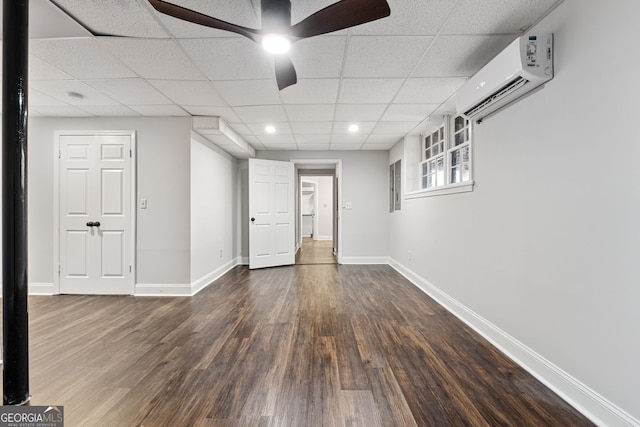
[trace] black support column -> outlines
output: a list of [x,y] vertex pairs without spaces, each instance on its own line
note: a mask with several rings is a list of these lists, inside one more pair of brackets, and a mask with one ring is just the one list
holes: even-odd
[[28,0],[3,0],[3,9],[2,132],[2,234],[3,280],[2,284],[3,334],[3,405],[20,405],[29,401],[28,326],[27,295],[27,142],[28,42]]

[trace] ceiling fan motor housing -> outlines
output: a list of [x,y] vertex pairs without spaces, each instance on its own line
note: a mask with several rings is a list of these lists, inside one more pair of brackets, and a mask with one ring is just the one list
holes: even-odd
[[291,4],[290,0],[261,0],[261,11],[262,29],[264,33],[273,32],[282,34],[287,32],[291,25]]

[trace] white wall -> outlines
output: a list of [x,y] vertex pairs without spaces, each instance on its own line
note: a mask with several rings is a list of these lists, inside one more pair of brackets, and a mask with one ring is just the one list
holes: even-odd
[[333,177],[329,176],[319,176],[313,178],[317,183],[317,208],[315,220],[316,220],[314,238],[316,240],[332,240],[333,236]]
[[[388,151],[258,151],[256,157],[266,159],[286,161],[293,159],[342,159],[342,175],[343,202],[351,202],[352,210],[341,209],[343,221],[343,262],[386,262],[388,253],[388,233],[387,220],[388,204],[387,195]],[[242,226],[242,256],[248,258],[248,240],[245,236],[248,227]],[[241,214],[242,224],[248,223],[248,212],[244,208]]]
[[[632,31],[640,14],[640,1],[622,0],[614,2],[567,0],[535,29],[555,32],[556,77],[546,87],[476,126],[474,140],[474,191],[469,193],[405,200],[401,212],[390,214],[390,253],[398,268],[453,298],[461,312],[470,309],[468,320],[492,334],[491,324],[516,341],[506,342],[516,354],[519,343],[533,352],[519,354],[541,377],[604,425],[637,425],[640,414],[640,341],[638,330],[640,323],[640,276],[637,268],[640,251],[640,191],[638,173],[639,144],[635,135],[640,89],[637,78],[640,61]],[[395,148],[391,160],[400,152]]]
[[137,283],[148,284],[177,284],[184,285],[190,283],[190,216],[189,212],[190,196],[189,152],[191,122],[189,118],[38,118],[29,119],[28,171],[29,235],[29,283],[53,284],[53,208],[54,134],[55,130],[137,130],[137,196],[148,200],[148,208],[144,210],[137,209]]
[[235,231],[237,226],[236,196],[237,180],[237,160],[198,134],[192,133],[191,148],[191,281],[199,288],[206,285],[232,265],[236,257]]

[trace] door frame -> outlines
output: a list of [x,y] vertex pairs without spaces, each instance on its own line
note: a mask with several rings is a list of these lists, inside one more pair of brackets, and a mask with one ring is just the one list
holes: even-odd
[[[342,264],[343,254],[342,200],[343,186],[342,159],[291,159],[290,161],[294,163],[296,178],[296,209],[299,209],[300,205],[299,195],[300,191],[298,187],[300,181],[298,168],[299,170],[309,165],[311,169],[315,165],[335,165],[334,182],[334,186],[337,179],[337,199],[335,209],[335,215],[334,220],[337,225],[337,260],[338,264]],[[302,224],[298,222],[299,212],[295,214],[298,225],[297,230]]]
[[53,289],[52,293],[55,295],[60,294],[60,174],[60,137],[64,135],[117,136],[127,135],[131,137],[130,194],[131,211],[130,220],[131,234],[129,239],[130,263],[132,269],[130,277],[130,295],[134,295],[137,275],[136,252],[136,241],[137,195],[136,191],[137,187],[137,135],[135,130],[58,130],[54,132],[54,145],[53,160],[54,164],[53,191],[53,209],[54,225],[53,248]]

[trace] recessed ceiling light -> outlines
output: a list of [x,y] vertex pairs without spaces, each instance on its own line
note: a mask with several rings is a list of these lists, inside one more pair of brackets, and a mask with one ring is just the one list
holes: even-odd
[[269,34],[264,36],[262,43],[263,48],[268,52],[276,54],[282,54],[287,52],[290,48],[290,43],[288,39],[284,36],[279,34]]
[[265,128],[265,130],[266,132],[271,134],[276,132],[276,128],[272,125],[267,125]]
[[348,131],[352,133],[355,133],[359,131],[359,126],[356,124],[352,124],[348,126]]

